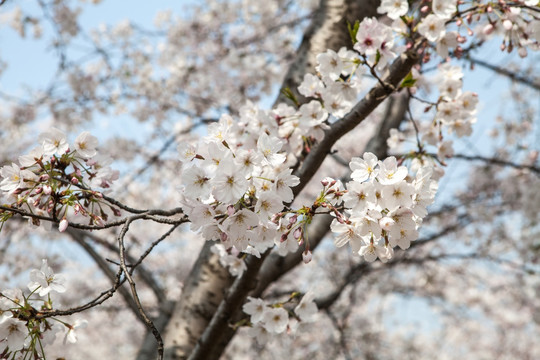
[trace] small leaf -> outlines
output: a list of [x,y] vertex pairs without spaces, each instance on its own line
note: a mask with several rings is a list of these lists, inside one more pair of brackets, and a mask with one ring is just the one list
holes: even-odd
[[381,54],[377,48],[376,58],[375,56],[375,62],[374,66],[376,66],[379,62],[381,58]]
[[354,26],[351,26],[351,23],[347,21],[347,25],[348,29],[353,45],[357,42],[356,37],[359,28],[359,24],[360,24],[359,20],[355,20],[357,21],[354,24]]
[[292,91],[291,92],[290,88],[286,87],[286,88],[282,90],[282,94],[287,98],[291,100],[297,107],[299,107],[299,103]]
[[412,72],[409,72],[402,82],[401,85],[402,88],[409,88],[414,86],[417,80],[413,78]]

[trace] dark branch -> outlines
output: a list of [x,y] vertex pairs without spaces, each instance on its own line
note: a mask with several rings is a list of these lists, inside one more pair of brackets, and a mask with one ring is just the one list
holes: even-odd
[[531,78],[524,76],[520,75],[514,71],[508,70],[507,68],[503,68],[489,63],[485,61],[479,59],[473,58],[469,56],[468,59],[472,64],[479,65],[486,68],[491,70],[499,74],[507,77],[513,81],[521,83],[534,89],[540,92],[540,83],[537,79]]

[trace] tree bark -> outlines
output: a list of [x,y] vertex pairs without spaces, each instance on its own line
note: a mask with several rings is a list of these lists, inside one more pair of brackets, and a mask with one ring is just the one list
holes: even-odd
[[199,338],[206,328],[217,308],[223,299],[226,291],[234,280],[227,270],[220,265],[218,256],[210,251],[215,242],[207,241],[204,246],[185,283],[181,296],[174,309],[164,334],[165,359],[184,359],[188,357]]

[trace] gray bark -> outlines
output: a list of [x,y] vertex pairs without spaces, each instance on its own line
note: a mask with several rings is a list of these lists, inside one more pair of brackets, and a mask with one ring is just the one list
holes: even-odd
[[229,272],[219,264],[219,256],[209,251],[215,242],[206,242],[184,285],[181,296],[174,308],[172,315],[163,335],[165,351],[165,359],[182,359],[187,358],[201,335],[211,320],[217,308],[223,299],[226,291],[232,284],[233,279]]

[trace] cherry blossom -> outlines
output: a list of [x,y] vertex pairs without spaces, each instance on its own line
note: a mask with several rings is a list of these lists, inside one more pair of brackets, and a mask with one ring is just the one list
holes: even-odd
[[48,264],[47,260],[43,258],[42,263],[40,270],[32,270],[30,273],[30,277],[31,281],[28,285],[28,288],[33,292],[37,292],[39,296],[43,296],[47,295],[51,291],[62,293],[66,291],[64,284],[65,280],[64,276],[60,274],[55,274],[52,269]]

